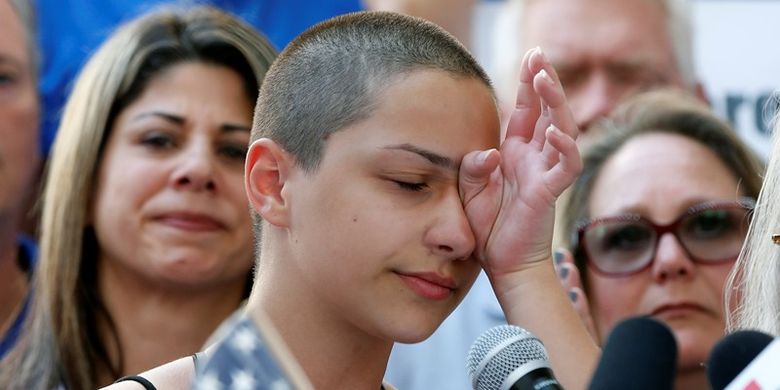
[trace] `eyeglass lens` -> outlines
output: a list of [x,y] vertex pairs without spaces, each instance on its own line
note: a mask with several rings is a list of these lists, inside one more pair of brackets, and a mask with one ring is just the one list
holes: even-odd
[[[617,274],[628,273],[640,270],[652,262],[659,238],[659,232],[665,229],[641,218],[621,218],[617,217],[599,221],[586,228],[583,239],[584,248],[592,263],[602,272]],[[672,225],[675,236],[692,260],[703,263],[716,263],[735,259],[741,248],[749,221],[747,216],[748,210],[737,206],[704,209],[684,216]]]

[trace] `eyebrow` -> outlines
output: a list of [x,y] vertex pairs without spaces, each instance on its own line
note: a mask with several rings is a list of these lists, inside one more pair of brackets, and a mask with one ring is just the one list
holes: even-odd
[[[183,125],[186,121],[184,117],[178,115],[157,111],[140,113],[131,120],[135,121],[149,117],[157,117],[178,125]],[[249,132],[251,131],[250,127],[244,125],[232,123],[224,123],[219,126],[221,132],[227,133],[236,131]]]
[[455,163],[451,158],[441,155],[429,150],[406,143],[404,144],[386,146],[383,149],[391,150],[398,150],[410,152],[418,155],[426,159],[434,165],[448,169],[457,171],[459,167],[459,164]]

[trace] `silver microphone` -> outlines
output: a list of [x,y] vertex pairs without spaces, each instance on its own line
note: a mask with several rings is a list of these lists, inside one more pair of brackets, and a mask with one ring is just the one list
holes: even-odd
[[562,388],[551,371],[548,355],[541,341],[535,336],[523,328],[511,325],[502,325],[491,328],[484,333],[473,343],[467,357],[467,366],[473,389],[478,390],[523,390],[527,389],[542,390],[561,390]]

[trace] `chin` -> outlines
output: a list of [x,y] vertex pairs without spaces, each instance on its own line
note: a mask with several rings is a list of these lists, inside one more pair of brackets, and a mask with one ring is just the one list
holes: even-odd
[[216,273],[218,276],[218,271],[212,267],[204,267],[200,264],[195,264],[188,267],[183,265],[187,263],[168,263],[160,267],[159,271],[161,278],[173,283],[193,284],[202,283],[207,283],[213,279]]
[[706,362],[712,349],[720,337],[713,335],[710,337],[703,329],[686,329],[681,331],[675,330],[674,334],[678,345],[678,369],[682,370],[699,369],[703,369],[702,363]]
[[394,336],[394,341],[399,343],[410,344],[420,343],[428,338],[433,334],[433,330],[429,332],[421,332],[420,329],[415,329],[414,332],[397,333],[395,337]]
[[394,329],[388,329],[388,333],[391,334],[394,341],[407,344],[412,344],[421,342],[430,337],[443,321],[444,316],[439,319],[432,319],[430,313],[423,318],[419,317],[413,318],[407,317],[394,323]]
[[227,284],[232,280],[238,281],[245,280],[249,269],[242,271],[235,269],[231,270],[218,262],[194,261],[176,261],[164,264],[158,269],[161,279],[165,280],[169,283],[178,285],[182,287],[190,287],[197,288]]

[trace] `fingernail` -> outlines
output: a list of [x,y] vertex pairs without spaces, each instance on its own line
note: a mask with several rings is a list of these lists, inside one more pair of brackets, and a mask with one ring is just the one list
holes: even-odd
[[577,299],[577,293],[572,290],[571,289],[568,293],[569,299],[572,301],[570,302],[576,303]]
[[539,71],[539,73],[544,80],[549,84],[554,86],[554,82],[550,75],[547,73],[545,69],[543,69]]
[[555,265],[559,265],[562,263],[563,259],[563,253],[559,250],[555,250],[553,254],[554,260]]
[[492,150],[493,149],[491,149],[480,152],[477,157],[479,163],[485,162],[489,156]]
[[549,64],[549,61],[545,54],[541,48],[542,47],[537,46],[536,48],[543,61],[545,64]]
[[559,275],[561,279],[566,279],[569,273],[569,269],[567,268],[563,268],[559,270]]

